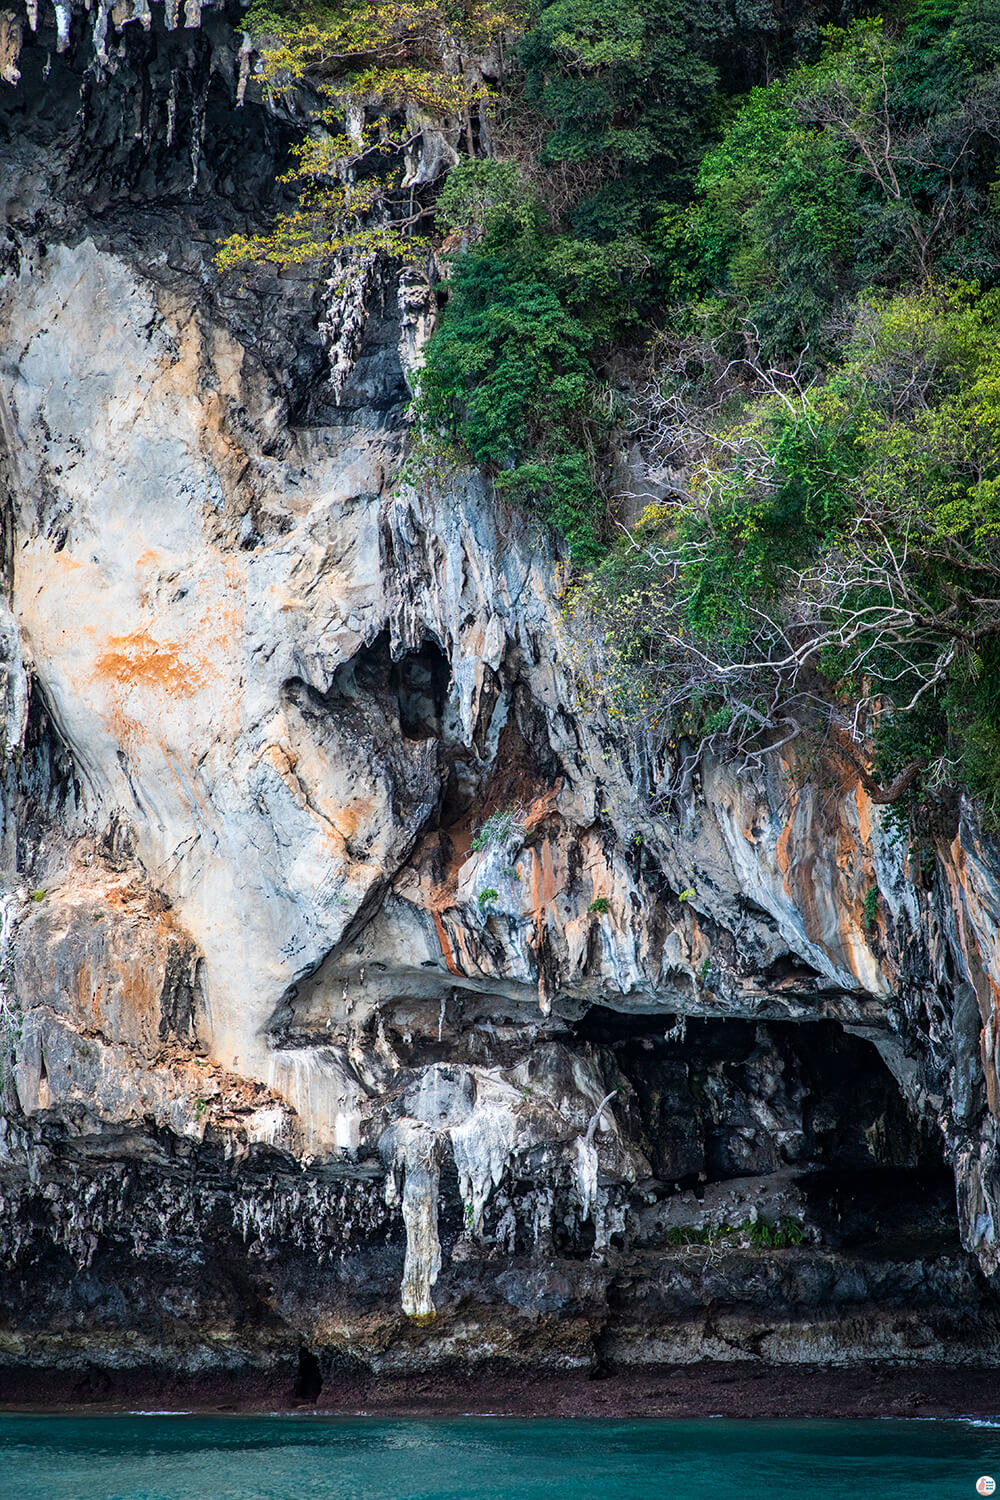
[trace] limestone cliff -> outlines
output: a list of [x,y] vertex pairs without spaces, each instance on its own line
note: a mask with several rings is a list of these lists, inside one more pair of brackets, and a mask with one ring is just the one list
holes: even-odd
[[595,1368],[691,1361],[997,1362],[997,986],[1000,976],[1000,853],[961,804],[912,846],[843,768],[771,758],[756,770],[692,761],[683,800],[657,815],[611,728],[578,702],[559,653],[561,563],[551,543],[466,473],[419,491],[405,482],[407,376],[433,311],[432,279],[368,276],[364,312],[290,277],[228,286],[209,267],[216,238],[265,210],[292,121],[256,98],[234,8],[42,4],[0,14],[0,427],[4,492],[3,1111],[0,1130],[0,1362],[4,1367],[254,1369],[297,1357],[397,1371],[502,1359],[515,1368]]

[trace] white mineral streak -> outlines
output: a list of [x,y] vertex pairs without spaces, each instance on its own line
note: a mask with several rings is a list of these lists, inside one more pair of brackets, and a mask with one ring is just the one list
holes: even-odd
[[401,366],[411,393],[415,390],[415,377],[423,362],[423,350],[433,329],[436,317],[436,298],[426,270],[416,266],[404,266],[399,275],[397,295],[400,312],[400,332],[398,347]]
[[0,887],[0,1098],[3,1093],[6,1080],[11,1076],[11,1063],[19,1032],[18,1011],[14,989],[14,939],[18,920],[24,907],[26,894],[22,888],[9,886]]
[[345,102],[345,133],[353,146],[360,149],[364,144],[365,109],[363,103],[352,96]]
[[[483,1212],[493,1190],[499,1187],[511,1156],[518,1143],[518,1123],[515,1110],[518,1097],[511,1089],[510,1096],[488,1098],[476,1108],[466,1121],[450,1129],[449,1134],[458,1176],[460,1193],[467,1212],[467,1224],[475,1236],[481,1236]],[[494,1084],[497,1093],[504,1086]]]
[[[108,62],[107,40],[110,20],[111,30],[120,30],[130,22],[138,21],[146,32],[150,31],[153,18],[150,0],[90,0],[84,0],[83,8],[93,16],[90,23],[95,62],[102,69]],[[13,11],[0,11],[0,80],[15,86],[21,78],[17,65],[22,42],[21,23]],[[73,11],[78,0],[54,0],[57,36],[56,51],[63,54],[69,46]],[[251,48],[248,37],[244,36],[239,55],[237,102],[242,104],[249,72]],[[187,28],[200,28],[202,8],[212,0],[185,0],[184,23]],[[179,0],[164,0],[164,18],[166,30],[175,30],[178,18]],[[32,32],[37,32],[39,0],[26,0],[26,18]]]
[[461,130],[460,125],[447,126],[420,111],[415,105],[408,104],[406,108],[409,143],[404,153],[405,171],[402,188],[416,187],[432,182],[459,162],[460,156],[457,148]]
[[17,64],[19,59],[22,42],[22,26],[17,16],[12,11],[2,11],[0,15],[0,79],[15,86],[21,77]]
[[93,42],[95,57],[98,63],[102,66],[107,60],[107,35],[110,6],[107,0],[98,0],[96,15],[93,24]]
[[207,89],[194,99],[192,109],[191,138],[190,158],[192,172],[188,191],[194,192],[198,185],[206,123],[207,105]]
[[0,756],[14,754],[21,745],[27,718],[28,699],[27,682],[21,651],[19,633],[10,608],[0,595]]
[[253,47],[249,33],[242,33],[238,57],[238,70],[236,94],[236,101],[237,107],[243,107],[249,77]]
[[285,1134],[288,1120],[286,1111],[278,1106],[269,1106],[257,1110],[247,1119],[246,1129],[249,1140],[272,1146],[276,1145]]
[[410,1317],[433,1317],[435,1310],[431,1290],[437,1280],[441,1266],[441,1253],[438,1232],[438,1202],[441,1150],[440,1134],[425,1122],[404,1118],[388,1128],[381,1138],[380,1150],[387,1167],[386,1200],[389,1207],[401,1202],[407,1241],[401,1295],[402,1310]]
[[56,16],[57,34],[57,52],[62,53],[66,50],[69,44],[72,7],[68,0],[57,0],[54,7]]
[[336,1047],[311,1047],[273,1050],[269,1056],[267,1081],[270,1088],[288,1100],[300,1118],[305,1146],[314,1153],[344,1152],[353,1155],[358,1148],[364,1091],[353,1069]]
[[[439,1065],[429,1066],[402,1098],[407,1114],[384,1132],[379,1147],[387,1167],[386,1202],[390,1207],[402,1204],[407,1236],[406,1263],[401,1294],[404,1311],[413,1316],[432,1316],[434,1308],[431,1290],[441,1266],[437,1223],[440,1164],[449,1148],[453,1154],[468,1230],[476,1239],[483,1235],[483,1214],[493,1192],[499,1188],[514,1154],[568,1135],[565,1111],[541,1096],[530,1101],[530,1091],[512,1086],[495,1070]],[[598,1249],[607,1242],[603,1216],[598,1215],[597,1152],[593,1134],[613,1093],[607,1095],[592,1116],[586,1132],[567,1142],[572,1154],[581,1220],[594,1216]],[[541,1186],[535,1212],[535,1241],[551,1231],[552,1191]],[[516,1226],[513,1220],[497,1231],[504,1242],[512,1241]],[[571,1103],[578,1116],[586,1096],[581,1093]],[[563,1149],[556,1145],[554,1162]]]
[[[24,664],[20,636],[14,615],[5,598],[0,593],[0,764],[20,749],[27,720],[28,698],[27,677]],[[2,388],[0,388],[0,451],[4,455],[16,504],[23,491],[23,479],[19,458],[18,438],[11,412]],[[2,43],[2,17],[0,17],[0,47]]]
[[595,1208],[598,1202],[598,1175],[599,1161],[595,1135],[604,1110],[617,1091],[612,1091],[603,1100],[590,1119],[585,1134],[578,1137],[575,1143],[576,1157],[576,1183],[582,1221],[595,1216]]
[[592,1216],[598,1193],[598,1153],[593,1141],[581,1135],[575,1142],[576,1156],[576,1184],[582,1220]]
[[166,143],[169,147],[173,141],[176,118],[177,96],[177,80],[176,75],[172,74],[166,109],[167,126],[166,137]]
[[339,399],[356,364],[369,314],[371,301],[376,292],[379,267],[378,257],[370,250],[356,255],[349,251],[341,258],[326,285],[325,298],[327,313],[320,326],[329,353],[330,379],[335,399]]

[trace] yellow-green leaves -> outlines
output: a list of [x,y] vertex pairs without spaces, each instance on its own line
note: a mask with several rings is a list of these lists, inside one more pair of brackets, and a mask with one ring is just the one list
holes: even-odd
[[278,215],[270,228],[254,235],[234,234],[220,246],[215,263],[220,273],[266,262],[281,268],[326,262],[346,252],[373,252],[413,260],[426,245],[414,231],[422,216],[419,206],[400,202],[405,149],[416,146],[425,130],[448,120],[461,120],[487,92],[474,62],[504,33],[517,25],[517,8],[482,0],[459,11],[440,0],[357,0],[339,4],[323,0],[288,11],[257,0],[245,21],[259,54],[258,81],[275,96],[297,87],[314,100],[311,133],[293,148],[293,163],[278,181],[299,191],[295,209]]

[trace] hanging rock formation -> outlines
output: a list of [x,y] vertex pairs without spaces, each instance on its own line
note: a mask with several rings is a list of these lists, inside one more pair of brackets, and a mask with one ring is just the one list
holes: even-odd
[[294,120],[256,97],[234,6],[37,4],[0,15],[0,403],[6,595],[0,620],[4,756],[0,1184],[0,1368],[264,1370],[313,1349],[320,1365],[403,1371],[497,1359],[518,1370],[698,1362],[997,1362],[1000,853],[963,805],[912,847],[843,766],[808,767],[777,756],[754,772],[704,760],[668,817],[648,813],[623,746],[575,694],[560,665],[559,557],[524,516],[503,510],[473,474],[420,494],[402,481],[408,378],[433,312],[425,282],[359,276],[360,312],[291,277],[222,284],[209,265],[218,236],[264,212]]

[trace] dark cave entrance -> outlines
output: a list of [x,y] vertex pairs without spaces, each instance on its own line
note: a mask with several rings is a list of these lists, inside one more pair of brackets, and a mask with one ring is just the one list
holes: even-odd
[[393,656],[388,630],[382,632],[369,644],[364,646],[335,673],[333,683],[325,698],[327,707],[339,700],[363,707],[374,700],[380,704],[388,722],[398,724],[401,738],[411,740],[441,739],[451,673],[447,656],[436,641],[427,637],[418,648]]
[[323,1383],[320,1361],[315,1353],[303,1346],[298,1354],[296,1377],[294,1382],[293,1395],[295,1400],[308,1403],[315,1403],[321,1394]]
[[624,1083],[619,1104],[651,1164],[658,1203],[644,1217],[644,1233],[651,1244],[678,1216],[670,1211],[671,1199],[726,1204],[729,1215],[740,1213],[739,1202],[761,1201],[760,1186],[774,1184],[775,1214],[787,1198],[822,1245],[878,1256],[922,1255],[959,1249],[954,1184],[938,1132],[915,1118],[875,1045],[830,1021],[689,1020],[671,1036],[671,1017],[627,1016],[594,1007],[575,1028],[578,1039],[606,1052],[609,1081],[617,1070]]

